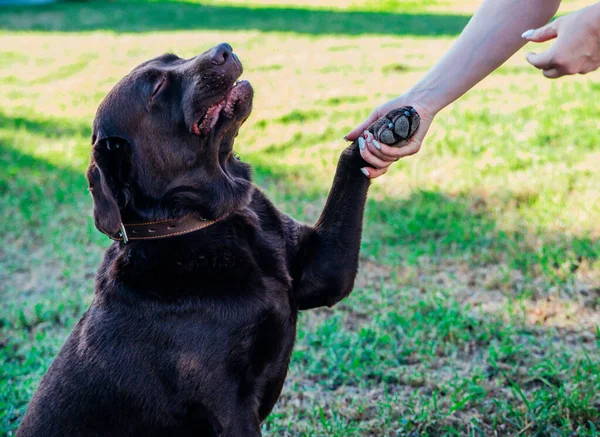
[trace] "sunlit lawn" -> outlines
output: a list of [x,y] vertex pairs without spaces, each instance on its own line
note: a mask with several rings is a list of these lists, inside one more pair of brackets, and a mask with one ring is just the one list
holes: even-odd
[[[298,340],[283,397],[263,428],[267,435],[287,436],[506,435],[598,435],[600,418],[600,74],[551,82],[526,65],[522,52],[436,120],[422,152],[401,162],[373,185],[367,210],[360,277],[354,293],[337,307],[309,312],[300,317]],[[254,112],[238,138],[236,151],[255,168],[255,180],[284,212],[311,222],[321,210],[346,133],[377,104],[409,88],[447,48],[475,9],[477,2],[307,1],[301,8],[291,1],[264,0],[247,2],[106,2],[70,3],[32,8],[0,8],[0,301],[0,434],[12,435],[37,384],[66,337],[91,300],[95,270],[109,241],[92,227],[90,199],[83,173],[89,157],[90,126],[98,103],[115,82],[137,63],[167,51],[191,57],[221,41],[230,42],[246,66],[244,75],[255,87]]]

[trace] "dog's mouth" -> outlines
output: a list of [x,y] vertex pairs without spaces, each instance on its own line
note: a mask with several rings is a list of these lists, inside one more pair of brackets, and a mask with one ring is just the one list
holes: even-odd
[[223,99],[214,104],[209,107],[199,121],[194,124],[192,128],[194,134],[199,135],[207,135],[216,125],[222,115],[233,120],[237,110],[247,109],[252,99],[253,91],[249,82],[245,80],[237,80],[226,94]]

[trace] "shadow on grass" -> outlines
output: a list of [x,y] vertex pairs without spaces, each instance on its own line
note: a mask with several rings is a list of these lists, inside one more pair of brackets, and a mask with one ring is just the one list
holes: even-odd
[[65,119],[57,120],[51,118],[41,119],[43,118],[35,119],[19,116],[8,116],[0,110],[0,129],[15,130],[24,130],[30,133],[43,136],[46,138],[54,138],[67,137],[75,135],[83,137],[91,138],[91,124],[80,123]]
[[35,8],[17,7],[0,7],[0,29],[7,31],[75,32],[100,30],[120,33],[183,30],[226,30],[230,31],[251,30],[266,32],[289,32],[314,35],[364,35],[431,36],[458,35],[471,17],[465,15],[417,14],[350,11],[315,10],[289,7],[285,8],[205,5],[173,1],[161,2],[120,2],[60,3],[41,6]]
[[[600,257],[600,240],[584,235],[567,235],[544,229],[532,229],[525,225],[510,233],[504,232],[498,218],[497,206],[489,205],[486,198],[481,195],[467,192],[451,196],[438,190],[414,190],[407,198],[368,199],[364,222],[363,242],[361,256],[375,262],[394,266],[405,264],[418,264],[419,258],[424,256],[431,262],[449,262],[455,264],[467,263],[476,266],[507,266],[522,273],[528,280],[543,279],[544,287],[526,292],[532,294],[547,293],[551,286],[572,290],[566,298],[577,300],[579,292],[588,292],[565,284],[570,283],[579,268],[594,264]],[[273,165],[268,157],[260,154],[247,156],[255,170],[256,182],[270,194],[277,196],[302,219],[316,220],[330,187],[321,181],[319,186],[299,190],[297,181],[306,180],[306,174],[311,174],[307,165]]]

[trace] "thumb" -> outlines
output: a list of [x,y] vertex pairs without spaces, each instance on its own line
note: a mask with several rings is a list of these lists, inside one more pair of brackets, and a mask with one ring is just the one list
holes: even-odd
[[551,48],[543,52],[538,54],[536,53],[530,52],[526,54],[526,58],[529,63],[539,69],[545,70],[554,67],[554,51],[552,46]]
[[368,128],[370,124],[371,124],[378,119],[376,111],[373,111],[366,120],[349,132],[344,138],[349,141],[354,141]]
[[537,29],[532,29],[527,31],[523,33],[522,37],[529,41],[541,43],[552,39],[556,38],[558,34],[558,19],[549,23],[544,26]]

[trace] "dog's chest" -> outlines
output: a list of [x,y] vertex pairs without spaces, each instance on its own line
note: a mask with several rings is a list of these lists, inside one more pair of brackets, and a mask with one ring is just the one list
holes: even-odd
[[284,287],[291,287],[286,259],[279,243],[272,238],[250,238],[243,234],[221,233],[217,235],[201,235],[194,239],[177,242],[161,241],[156,244],[142,244],[110,251],[105,260],[105,271],[114,278],[130,287],[137,289],[150,289],[155,291],[159,289],[178,290],[189,292],[213,292],[219,293],[231,288],[242,288],[263,287],[266,279],[271,283],[275,282]]

